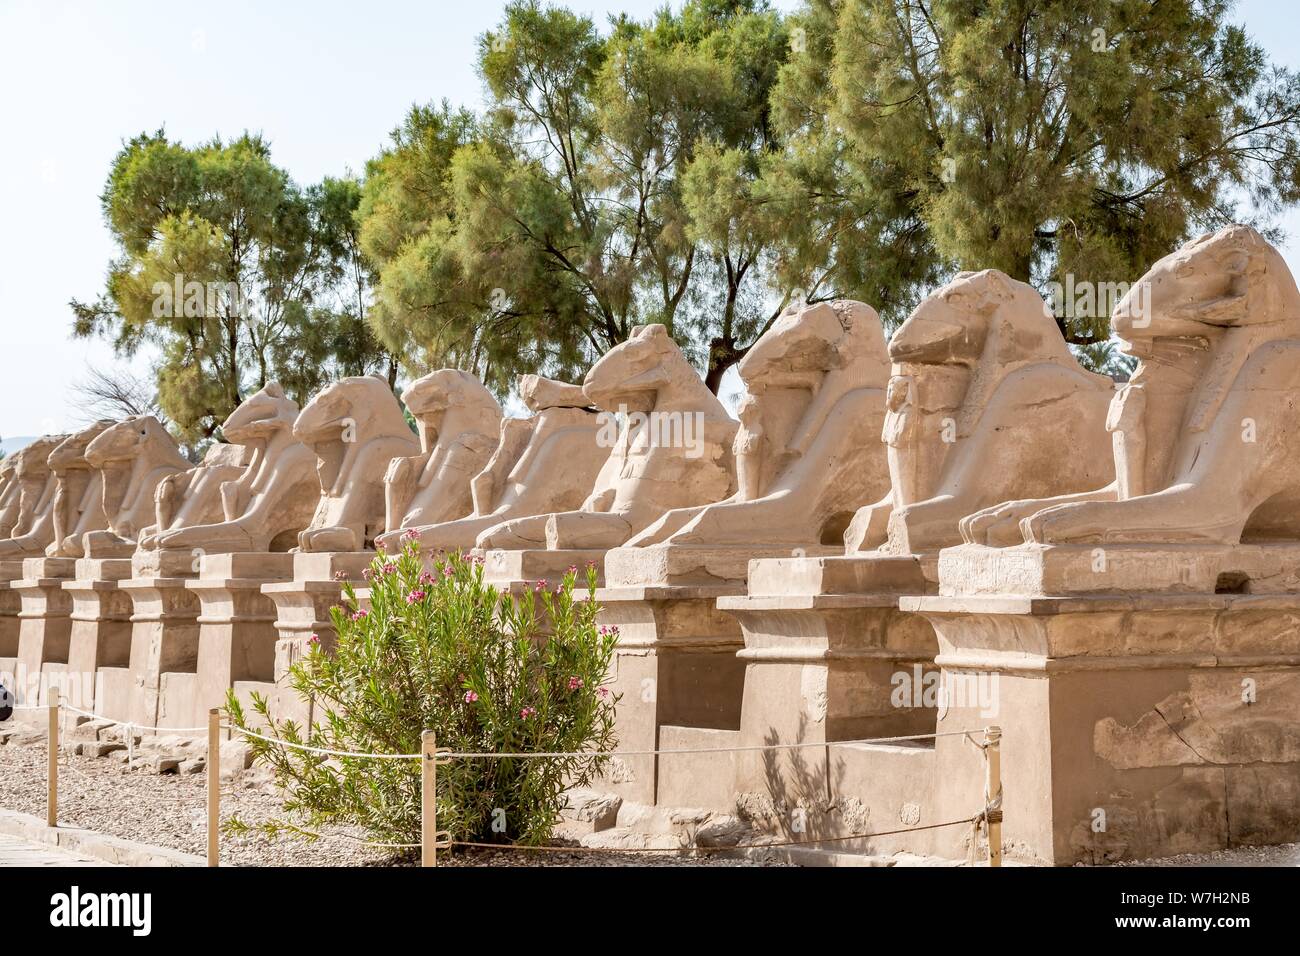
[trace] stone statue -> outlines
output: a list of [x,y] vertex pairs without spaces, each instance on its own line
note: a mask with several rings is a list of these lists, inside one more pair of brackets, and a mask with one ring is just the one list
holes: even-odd
[[1156,263],[1120,301],[1112,315],[1112,330],[1140,361],[1135,374],[1114,398],[1105,427],[1111,434],[1115,479],[1080,494],[1012,501],[969,516],[962,524],[966,540],[976,543],[1142,542],[1224,544],[1297,540],[1300,529],[1300,418],[1294,411],[1300,396],[1300,293],[1282,257],[1253,228],[1236,225],[1196,239]]
[[246,446],[215,442],[208,449],[201,464],[186,471],[170,475],[160,482],[155,492],[155,522],[140,533],[138,545],[141,549],[156,550],[159,536],[169,531],[217,522],[223,518],[222,490],[224,485],[235,481],[242,475],[251,456]]
[[727,501],[672,510],[630,541],[629,547],[658,544],[728,546],[759,545],[839,545],[856,510],[888,487],[887,467],[878,445],[889,367],[881,321],[875,311],[862,303],[842,300],[786,311],[749,351],[737,367],[748,393],[740,408],[741,423],[734,446],[738,489]]
[[22,485],[17,478],[17,465],[21,451],[0,459],[0,539],[9,538],[18,519]]
[[244,447],[251,457],[236,480],[221,482],[219,488],[222,521],[159,532],[153,544],[160,549],[201,549],[207,553],[288,552],[297,542],[299,533],[308,526],[320,495],[315,453],[294,436],[293,427],[300,410],[277,383],[268,383],[264,388],[246,398],[221,426],[222,436],[232,445]]
[[45,552],[48,557],[83,557],[83,535],[91,531],[99,531],[108,527],[108,517],[104,510],[103,472],[92,468],[85,455],[90,442],[115,423],[110,420],[101,420],[65,439],[49,454],[48,463],[56,478],[56,492],[53,510],[54,537]]
[[136,537],[155,517],[154,497],[158,484],[171,475],[188,470],[192,466],[181,454],[174,439],[153,415],[130,417],[103,430],[85,448],[85,458],[90,467],[101,472],[103,509],[108,521],[107,529],[87,532],[82,539],[82,554],[88,558],[129,558],[136,547]]
[[298,550],[359,552],[373,545],[374,538],[384,530],[385,508],[383,478],[392,459],[417,454],[420,444],[406,421],[399,404],[385,380],[375,376],[346,377],[324,388],[304,407],[293,427],[293,435],[316,453],[320,495],[313,518],[299,536]]
[[[621,545],[673,507],[724,500],[734,491],[734,471],[731,448],[737,427],[660,324],[636,327],[629,339],[609,351],[589,371],[582,386],[588,401],[606,412],[599,440],[611,449],[592,490],[579,509],[510,520],[482,532],[476,544],[484,549],[607,549]],[[615,415],[627,417],[625,428],[616,428]]]
[[889,555],[919,554],[961,542],[958,522],[967,514],[1009,497],[1082,490],[1107,481],[1112,473],[1101,428],[1114,384],[1109,378],[1083,370],[1071,354],[1042,298],[1034,289],[995,270],[961,274],[925,299],[891,338],[889,352],[893,365],[882,432],[890,475],[890,493],[882,500],[858,511],[845,537],[846,553],[876,549]]
[[421,452],[419,456],[393,458],[385,474],[386,528],[395,529],[433,525],[464,515],[473,507],[471,480],[483,469],[495,448],[502,417],[501,407],[492,395],[471,373],[455,369],[439,369],[414,381],[403,393],[403,401],[417,422]]
[[68,435],[41,436],[21,450],[15,468],[19,499],[17,512],[10,538],[0,542],[0,558],[17,559],[42,556],[54,537],[53,509],[57,480],[48,463],[48,456]]
[[[500,421],[498,441],[490,459],[471,482],[472,509],[468,515],[457,520],[417,528],[423,550],[472,549],[480,532],[510,519],[578,509],[587,496],[608,453],[596,441],[600,428],[599,418],[580,387],[528,374],[519,378],[519,396],[533,414],[527,419],[505,418]],[[379,541],[388,550],[396,550],[399,531],[389,531]]]

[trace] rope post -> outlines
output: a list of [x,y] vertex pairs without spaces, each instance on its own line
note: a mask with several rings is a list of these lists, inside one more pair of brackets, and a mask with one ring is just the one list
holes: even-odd
[[220,710],[209,709],[207,735],[207,864],[210,868],[219,866],[220,792]]
[[984,751],[986,759],[986,806],[985,813],[988,829],[988,866],[993,867],[1000,867],[1002,863],[1002,809],[1003,799],[1000,760],[1000,740],[1002,733],[1000,727],[992,726],[986,729],[986,745]]
[[436,734],[433,730],[424,730],[421,739],[421,762],[422,792],[421,796],[422,826],[421,842],[422,848],[421,863],[422,867],[437,867],[436,791],[436,773],[437,759]]
[[47,827],[58,827],[58,769],[60,708],[56,692],[48,708],[48,763],[47,786]]

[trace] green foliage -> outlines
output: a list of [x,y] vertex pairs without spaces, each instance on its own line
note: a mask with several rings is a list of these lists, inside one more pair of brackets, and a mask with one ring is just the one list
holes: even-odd
[[384,357],[363,323],[368,273],[360,258],[353,216],[360,200],[360,185],[348,179],[329,179],[304,191],[271,162],[269,147],[260,137],[246,134],[228,143],[217,139],[193,148],[174,143],[161,131],[132,138],[115,158],[102,199],[105,219],[120,249],[111,265],[104,295],[92,304],[73,302],[75,336],[104,335],[121,355],[131,355],[146,341],[158,347],[161,356],[156,372],[158,403],[186,443],[208,438],[249,391],[277,378],[300,403],[334,377],[383,366]]
[[[1227,0],[1176,0],[1154,4],[1132,0],[812,0],[797,20],[809,43],[783,70],[773,101],[776,124],[791,141],[782,180],[806,185],[816,242],[801,238],[795,246],[812,259],[825,254],[845,290],[855,263],[881,258],[878,270],[863,287],[892,286],[894,302],[923,290],[938,272],[995,267],[1025,281],[1130,282],[1190,234],[1241,220],[1264,226],[1282,205],[1295,202],[1300,186],[1300,86],[1290,73],[1269,67],[1261,50],[1228,20]],[[1062,321],[1069,341],[1083,345],[1106,338],[1107,315]],[[866,300],[891,304],[888,295]]]
[[[462,753],[572,752],[591,756],[538,759],[456,759],[438,769],[438,825],[463,841],[536,844],[546,841],[562,807],[567,786],[586,786],[608,758],[598,756],[614,746],[613,716],[616,697],[603,687],[618,634],[596,626],[595,569],[587,568],[585,599],[574,595],[579,570],[571,568],[553,589],[543,581],[517,599],[484,584],[481,564],[456,554],[425,561],[410,541],[398,556],[378,555],[366,573],[371,590],[369,611],[359,611],[352,583],[344,583],[345,605],[332,611],[338,644],[330,653],[317,645],[290,669],[289,685],[315,705],[316,721],[308,732],[291,720],[273,721],[264,698],[253,697],[259,720],[251,723],[232,694],[227,705],[233,724],[246,729],[269,723],[270,736],[318,748],[361,753],[419,753],[423,729],[436,730],[438,746]],[[328,822],[359,826],[379,842],[420,842],[420,769],[418,761],[322,756],[251,738],[256,758],[272,767],[277,783],[287,789],[286,819],[268,824],[266,830],[309,832]]]
[[381,275],[373,322],[385,343],[416,342],[432,361],[473,369],[500,391],[520,372],[540,371],[572,380],[640,323],[664,322],[715,381],[773,317],[755,262],[768,247],[735,249],[712,241],[713,233],[693,229],[681,182],[701,144],[743,151],[751,178],[769,138],[767,96],[788,47],[779,16],[759,0],[689,0],[677,14],[666,8],[645,24],[618,17],[603,35],[589,18],[530,0],[508,4],[501,26],[481,39],[478,64],[489,94],[488,113],[478,121],[447,106],[415,109],[371,169],[361,210],[363,243]]

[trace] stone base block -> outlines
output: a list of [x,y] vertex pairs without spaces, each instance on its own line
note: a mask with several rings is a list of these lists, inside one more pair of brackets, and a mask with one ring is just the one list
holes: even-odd
[[278,633],[275,627],[276,609],[271,599],[262,593],[262,586],[268,582],[292,580],[294,555],[285,553],[241,553],[205,556],[202,560],[198,579],[186,581],[186,587],[195,593],[200,603],[197,666],[197,686],[190,719],[195,727],[202,724],[209,709],[224,706],[227,692],[239,681],[273,681]]
[[375,557],[377,552],[327,552],[294,554],[293,580],[264,584],[261,591],[275,604],[278,638],[275,651],[274,676],[277,681],[287,674],[292,664],[306,654],[309,640],[315,635],[326,650],[332,649],[337,635],[330,616],[330,609],[340,603],[343,594],[340,574],[353,582],[363,582],[363,573]]
[[[932,621],[941,647],[938,659],[952,698],[938,725],[941,732],[1001,725],[1005,850],[1012,859],[1059,865],[1157,857],[1243,845],[1295,842],[1300,834],[1300,595],[1208,595],[1050,598],[926,597],[902,602]],[[940,813],[966,812],[984,771],[960,736],[937,742],[936,799]],[[971,687],[983,687],[991,693],[970,694]]]
[[20,597],[17,679],[20,705],[44,704],[45,691],[35,689],[45,683],[45,664],[52,663],[63,665],[60,673],[66,670],[71,630],[72,596],[61,586],[74,576],[76,561],[69,558],[28,558],[23,561],[22,578],[11,582],[11,587]]
[[[688,728],[731,731],[739,730],[744,667],[735,655],[743,644],[736,620],[716,610],[716,599],[723,593],[734,593],[735,587],[640,587],[600,589],[597,594],[600,624],[620,629],[610,686],[620,696],[616,721],[620,749],[651,750],[663,747],[659,729],[666,725]],[[611,788],[626,799],[646,804],[655,802],[657,762],[653,756],[625,758],[619,779],[611,781]]]
[[1201,544],[1121,545],[1100,544],[1094,545],[1026,545],[1004,549],[968,544],[942,551],[939,561],[942,595],[1010,595],[1049,596],[1111,594],[1274,594],[1300,591],[1300,545],[1207,545]]
[[489,550],[480,552],[484,560],[484,580],[500,588],[513,586],[519,588],[543,578],[554,585],[570,566],[579,568],[579,584],[584,581],[585,569],[588,562],[595,562],[598,570],[598,583],[603,580],[603,563],[606,552],[602,550],[526,550],[520,551]]
[[[72,597],[71,622],[67,663],[70,678],[90,693],[80,700],[70,699],[71,704],[85,710],[125,719],[130,709],[124,696],[111,702],[116,714],[110,715],[103,710],[104,700],[100,695],[101,684],[98,675],[102,668],[118,668],[125,674],[130,658],[131,632],[131,599],[129,593],[120,588],[118,578],[89,577],[63,582],[63,589]],[[91,559],[77,561],[78,574],[129,575],[131,568],[130,561]],[[104,688],[115,687],[125,691],[126,683],[109,681]]]
[[[131,579],[119,583],[119,587],[132,601],[129,674],[125,705],[131,721],[141,726],[162,726],[164,719],[162,680],[167,673],[192,676],[197,672],[199,626],[197,622],[199,603],[196,593],[186,587],[187,578],[158,575]],[[109,686],[105,706],[113,709],[122,706],[114,696],[116,689]],[[170,726],[188,726],[190,716],[187,712],[182,720],[172,722]]]
[[[671,545],[617,548],[607,551],[605,558],[605,581],[610,588],[654,585],[665,586],[709,586],[744,585],[751,561],[767,558],[775,559],[795,557],[790,547],[760,546],[717,548]],[[797,559],[806,557],[809,552],[829,556],[843,549],[816,548],[798,549]]]

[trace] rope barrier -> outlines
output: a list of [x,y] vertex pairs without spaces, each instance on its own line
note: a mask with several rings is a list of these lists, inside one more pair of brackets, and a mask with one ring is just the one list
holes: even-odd
[[[78,708],[67,704],[62,704],[61,708],[71,712],[113,725],[125,727],[143,732],[163,732],[174,735],[206,733],[207,727],[176,728],[157,726],[143,725],[130,721],[121,721]],[[43,707],[31,709],[47,709]]]
[[[440,751],[440,756],[449,759],[533,759],[545,758],[642,756],[753,752],[839,747],[867,744],[889,743],[970,735],[971,731],[950,732],[838,741],[827,741],[729,747],[569,752],[469,752]],[[422,754],[386,754],[337,750],[310,746],[268,736],[227,724],[222,727],[236,733],[310,753],[359,759],[419,759]]]
[[[373,842],[346,834],[325,834],[290,823],[283,823],[284,828],[315,839],[336,839],[379,849],[423,849],[422,864],[436,867],[436,849],[456,846],[531,852],[594,852],[643,853],[730,852],[747,848],[766,849],[845,842],[964,825],[972,826],[971,852],[982,828],[989,833],[989,866],[1001,866],[1002,789],[1000,775],[1000,727],[985,728],[983,744],[969,730],[853,740],[665,750],[559,752],[457,752],[437,747],[433,730],[422,732],[423,751],[417,754],[386,754],[338,750],[298,743],[221,722],[219,710],[212,709],[207,728],[139,728],[180,734],[207,731],[208,765],[209,866],[219,863],[214,826],[221,796],[235,796],[220,789],[217,776],[220,731],[225,730],[265,742],[320,755],[356,759],[422,760],[422,843]],[[754,752],[929,740],[941,737],[963,737],[985,754],[985,807],[971,818],[870,833],[751,844],[746,847],[706,847],[690,846],[631,848],[504,844],[454,840],[444,831],[436,831],[436,767],[453,759],[520,759]],[[57,826],[57,774],[60,763],[75,776],[93,785],[97,782],[71,766],[71,749],[59,738],[59,703],[43,707],[26,706],[21,709],[50,711],[50,761],[48,785],[47,825]],[[70,712],[127,728],[128,744],[134,743],[133,724],[63,704]],[[181,804],[189,801],[172,799],[163,802]]]

